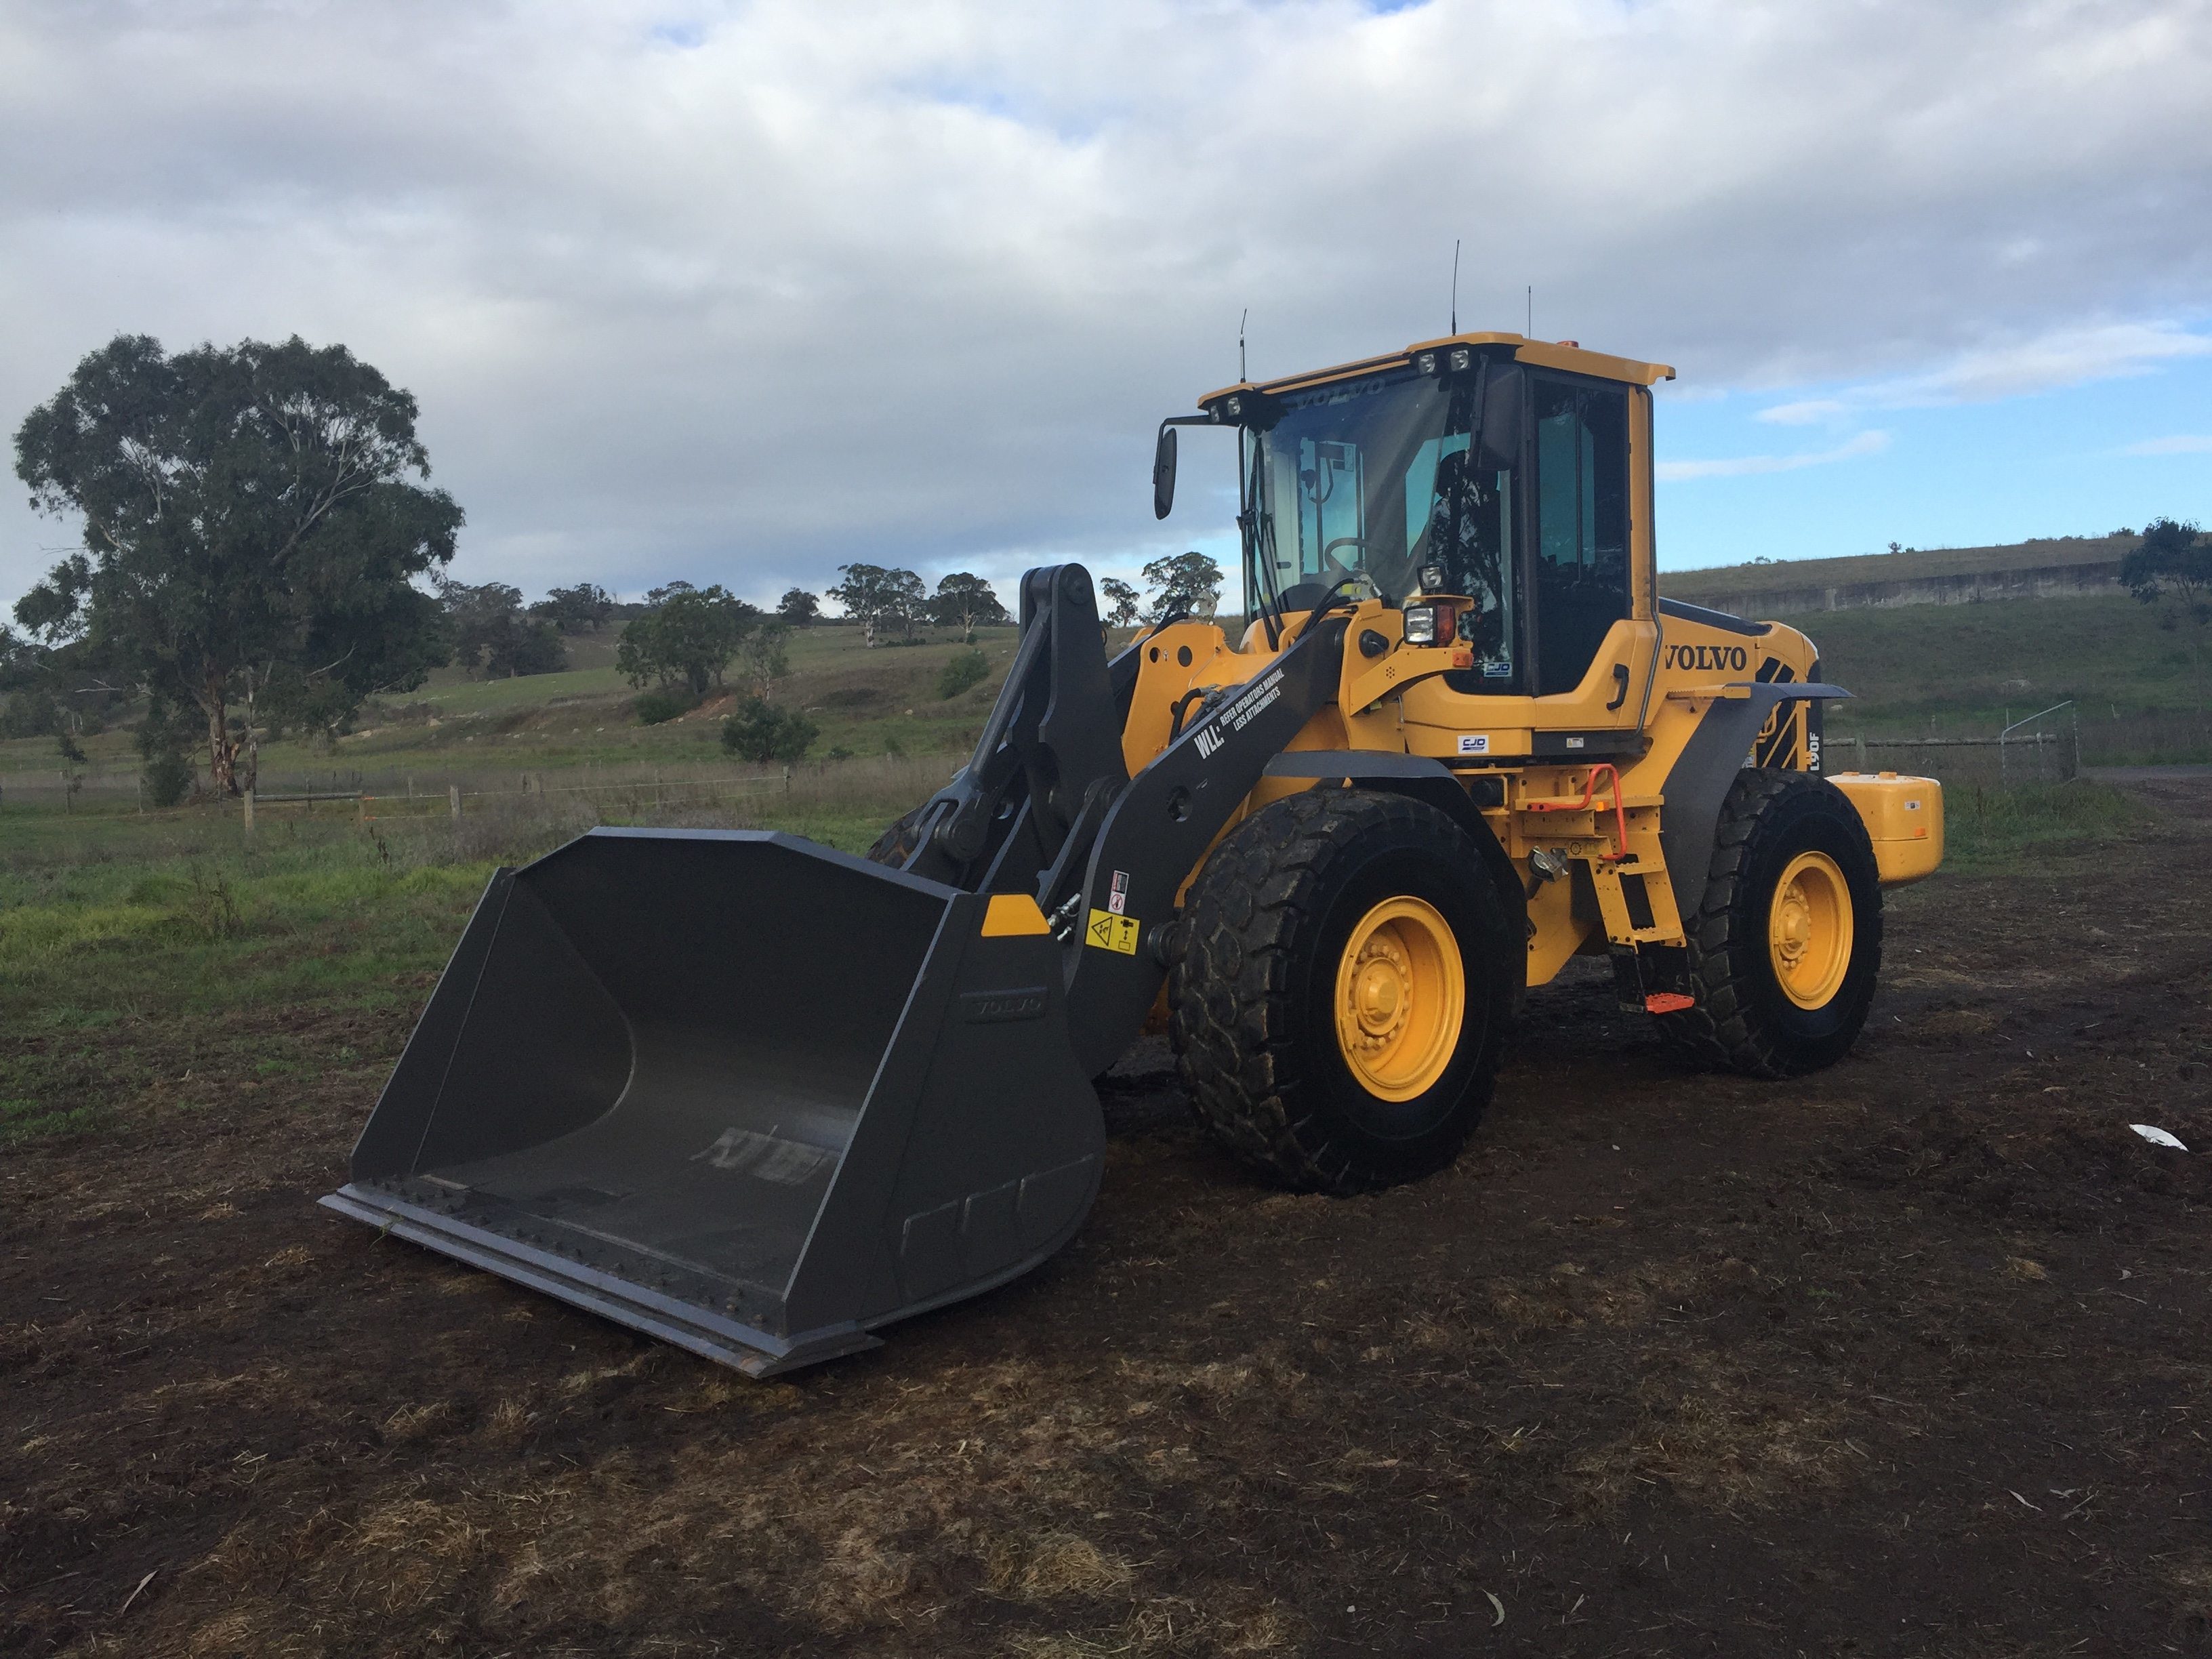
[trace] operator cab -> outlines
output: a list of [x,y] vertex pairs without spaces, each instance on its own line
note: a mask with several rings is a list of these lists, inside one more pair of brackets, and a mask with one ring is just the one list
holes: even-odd
[[1648,445],[1650,385],[1672,370],[1509,335],[1474,335],[1412,348],[1403,354],[1285,380],[1230,387],[1200,400],[1207,422],[1238,429],[1245,614],[1279,618],[1310,610],[1334,592],[1370,592],[1396,606],[1439,594],[1455,599],[1454,629],[1475,661],[1445,679],[1459,693],[1537,697],[1571,692],[1582,685],[1618,622],[1650,615],[1650,526],[1637,533],[1637,508],[1649,514],[1648,489],[1633,489],[1632,437]]

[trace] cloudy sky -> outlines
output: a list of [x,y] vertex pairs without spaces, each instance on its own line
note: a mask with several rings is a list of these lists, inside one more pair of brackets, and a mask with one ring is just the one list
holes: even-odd
[[[1119,571],[1186,545],[1229,550],[1227,442],[1200,434],[1184,447],[1184,502],[1164,527],[1151,519],[1147,468],[1153,422],[1235,376],[1241,313],[1258,376],[1390,349],[1444,330],[1455,238],[1462,326],[1519,328],[1533,284],[1535,332],[1678,367],[1661,412],[1660,542],[1667,567],[2102,532],[2160,514],[2212,517],[2212,0],[1998,4],[1998,0],[1439,0],[1395,7],[1322,0],[781,3],[0,0],[0,411],[9,428],[113,333],[149,331],[173,348],[250,336],[343,342],[416,394],[437,477],[469,513],[458,573],[526,588],[592,579],[630,593],[676,575],[767,599],[855,559],[1003,576],[1065,556]],[[0,599],[27,586],[76,527],[30,514],[15,489],[0,507]]]

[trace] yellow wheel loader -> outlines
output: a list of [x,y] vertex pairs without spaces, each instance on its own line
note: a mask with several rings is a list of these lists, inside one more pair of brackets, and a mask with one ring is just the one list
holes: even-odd
[[1305,375],[1224,388],[1159,428],[1155,511],[1171,509],[1179,428],[1214,428],[1235,443],[1244,623],[1170,613],[1109,657],[1090,577],[1075,565],[1028,572],[1011,672],[968,765],[859,860],[784,834],[601,829],[492,880],[360,1139],[334,1210],[761,1376],[873,1346],[882,1326],[1012,1279],[1069,1241],[1097,1194],[1106,1138],[1093,1084],[1150,1022],[1164,1025],[1201,1122],[1266,1178],[1300,1189],[1345,1194],[1419,1178],[1450,1163],[1484,1111],[1517,1003],[1579,956],[1606,960],[1618,993],[1686,1060],[1779,1079],[1834,1062],[1865,1021],[1881,960],[1881,888],[1929,875],[1942,857],[1942,798],[1928,779],[1820,775],[1823,705],[1838,696],[1803,635],[1658,598],[1653,545],[1652,386],[1671,369],[1513,335],[1476,332]]

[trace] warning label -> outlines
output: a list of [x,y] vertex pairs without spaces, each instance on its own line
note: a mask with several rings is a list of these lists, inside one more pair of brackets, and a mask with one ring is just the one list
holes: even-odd
[[1085,941],[1092,946],[1133,956],[1136,952],[1139,926],[1138,920],[1102,909],[1090,909]]

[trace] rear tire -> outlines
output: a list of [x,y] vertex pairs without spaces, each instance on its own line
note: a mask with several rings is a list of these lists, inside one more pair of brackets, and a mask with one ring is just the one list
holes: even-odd
[[1731,787],[1722,808],[1704,896],[1696,916],[1685,918],[1693,1007],[1655,1018],[1659,1031],[1676,1053],[1694,1063],[1768,1079],[1793,1077],[1832,1065],[1848,1051],[1866,1020],[1878,979],[1881,942],[1881,897],[1871,843],[1857,812],[1836,787],[1814,775],[1773,769],[1746,769]]
[[1211,854],[1191,890],[1182,944],[1170,980],[1170,1037],[1199,1121],[1224,1146],[1262,1175],[1292,1189],[1348,1194],[1418,1179],[1450,1164],[1486,1110],[1510,1023],[1520,947],[1476,845],[1446,814],[1425,804],[1385,793],[1318,787],[1262,809]]

